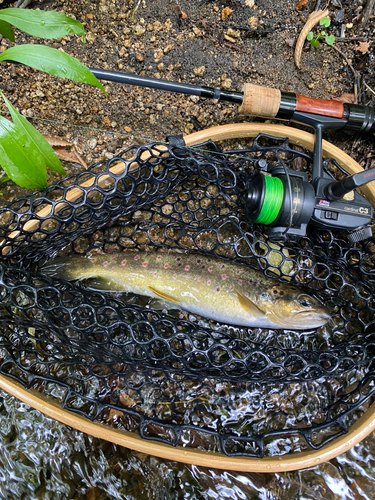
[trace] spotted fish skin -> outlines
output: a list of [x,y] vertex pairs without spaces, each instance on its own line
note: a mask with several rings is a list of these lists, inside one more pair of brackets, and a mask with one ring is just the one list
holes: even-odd
[[56,259],[43,268],[43,272],[48,276],[71,280],[94,278],[105,280],[108,288],[114,291],[123,291],[163,299],[177,307],[198,315],[227,324],[249,327],[305,329],[320,327],[328,321],[329,316],[320,303],[294,286],[281,283],[245,266],[209,256],[171,252],[141,252],[128,251],[114,254],[79,256]]

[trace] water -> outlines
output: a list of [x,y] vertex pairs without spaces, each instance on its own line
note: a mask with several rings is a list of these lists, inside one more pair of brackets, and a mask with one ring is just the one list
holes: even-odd
[[375,499],[375,435],[370,436],[351,450],[331,461],[306,470],[279,474],[238,473],[181,464],[130,451],[102,440],[84,434],[48,418],[0,390],[0,499],[54,500],[59,499],[94,500],[114,499],[125,500],[182,500],[246,499],[279,500],[289,499],[344,500]]

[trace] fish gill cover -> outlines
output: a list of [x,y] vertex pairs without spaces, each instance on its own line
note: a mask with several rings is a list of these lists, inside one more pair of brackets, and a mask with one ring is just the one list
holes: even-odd
[[[188,447],[258,457],[320,447],[346,431],[372,401],[374,390],[372,361],[374,352],[374,239],[352,246],[344,233],[311,229],[306,237],[281,245],[270,242],[259,227],[247,224],[242,203],[259,159],[276,164],[282,159],[289,167],[297,163],[308,172],[312,160],[306,153],[293,150],[286,141],[260,135],[249,148],[223,154],[213,142],[192,148],[151,144],[130,147],[108,162],[99,162],[86,171],[0,209],[0,226],[2,261],[0,268],[0,369],[3,374],[60,401],[64,408],[120,429],[138,432],[142,437]],[[116,253],[124,250],[193,252],[213,256],[262,270],[265,275],[291,283],[316,296],[332,314],[328,325],[303,332],[229,326],[176,310],[155,310],[150,298],[89,290],[84,284],[45,277],[40,267],[57,255]],[[341,169],[333,160],[325,160],[324,168],[335,173]]]

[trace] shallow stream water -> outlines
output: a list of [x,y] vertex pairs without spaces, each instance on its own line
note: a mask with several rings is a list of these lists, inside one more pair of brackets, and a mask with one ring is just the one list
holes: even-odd
[[91,437],[50,419],[4,392],[0,390],[0,499],[50,500],[61,499],[97,500],[108,499],[130,500],[137,499],[164,500],[197,499],[230,499],[239,500],[246,499],[281,500],[285,499],[370,500],[375,499],[375,435],[371,435],[351,450],[335,459],[312,468],[295,472],[275,474],[238,473],[181,464],[134,452],[99,439]]

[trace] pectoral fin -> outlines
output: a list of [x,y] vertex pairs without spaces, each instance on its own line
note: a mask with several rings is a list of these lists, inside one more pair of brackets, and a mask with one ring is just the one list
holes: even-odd
[[155,295],[161,299],[170,303],[177,304],[179,304],[180,301],[174,297],[158,290],[153,287],[149,286],[149,290]]
[[244,310],[252,316],[255,317],[259,317],[264,316],[264,313],[248,298],[240,292],[237,290],[235,290],[241,306]]
[[272,312],[268,312],[266,315],[267,319],[271,321],[276,325],[281,327],[286,328],[287,326],[285,319],[281,318],[279,318],[276,314]]
[[108,279],[104,278],[96,277],[94,278],[88,278],[85,280],[85,284],[86,288],[101,291],[123,291],[124,293],[124,286],[117,282],[113,280]]

